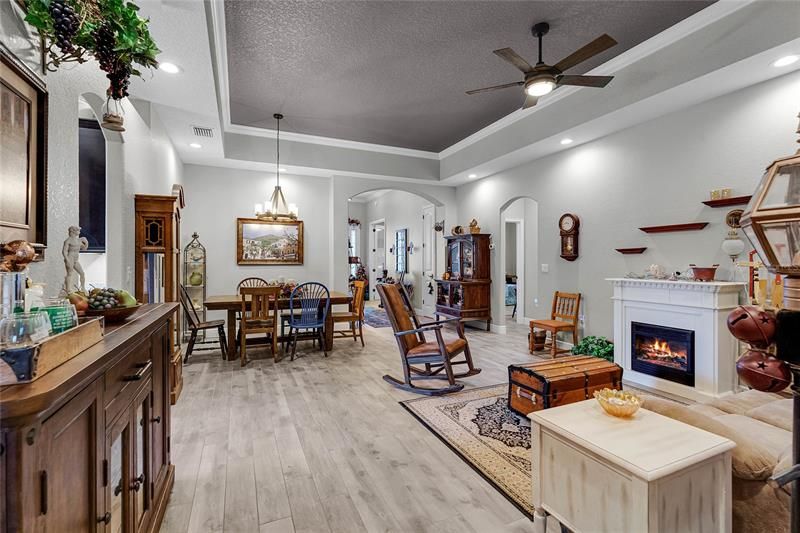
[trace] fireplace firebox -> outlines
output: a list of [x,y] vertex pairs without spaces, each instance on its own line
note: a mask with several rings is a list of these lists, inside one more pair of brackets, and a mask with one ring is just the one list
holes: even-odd
[[632,370],[693,387],[695,383],[694,365],[695,331],[637,322],[632,322],[631,363]]

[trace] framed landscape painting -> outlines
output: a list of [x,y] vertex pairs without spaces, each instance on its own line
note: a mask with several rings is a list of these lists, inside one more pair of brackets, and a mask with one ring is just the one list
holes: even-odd
[[237,218],[237,265],[303,265],[303,221],[274,221],[246,218]]

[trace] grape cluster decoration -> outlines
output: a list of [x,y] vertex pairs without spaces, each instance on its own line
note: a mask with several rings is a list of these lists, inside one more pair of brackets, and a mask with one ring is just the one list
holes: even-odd
[[127,97],[131,75],[141,76],[141,72],[133,64],[152,69],[158,66],[156,56],[160,52],[150,34],[148,27],[149,21],[138,16],[139,8],[135,3],[122,0],[26,0],[25,5],[26,21],[38,30],[45,51],[47,71],[56,71],[62,63],[69,62],[85,63],[93,57],[109,79],[108,98],[117,101]]

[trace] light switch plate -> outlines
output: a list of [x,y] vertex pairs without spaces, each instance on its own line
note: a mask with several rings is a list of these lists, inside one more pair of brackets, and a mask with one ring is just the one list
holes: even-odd
[[542,264],[541,267],[541,272],[544,273],[548,273],[549,271],[549,264]]

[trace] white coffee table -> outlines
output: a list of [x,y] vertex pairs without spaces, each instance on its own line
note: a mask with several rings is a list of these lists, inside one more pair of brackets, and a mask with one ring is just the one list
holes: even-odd
[[605,413],[595,399],[534,412],[529,415],[532,425],[531,433],[534,519],[537,532],[545,533],[547,513],[575,532],[731,532],[731,450],[736,446],[732,441],[642,408],[630,419],[616,418]]

